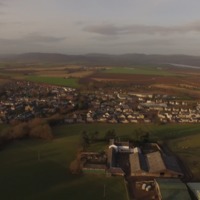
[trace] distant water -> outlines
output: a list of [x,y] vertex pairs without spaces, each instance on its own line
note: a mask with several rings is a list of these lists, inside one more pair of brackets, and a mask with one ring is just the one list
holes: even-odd
[[196,69],[200,69],[200,67],[196,66],[193,66],[180,64],[169,63],[167,63],[176,67],[190,68]]

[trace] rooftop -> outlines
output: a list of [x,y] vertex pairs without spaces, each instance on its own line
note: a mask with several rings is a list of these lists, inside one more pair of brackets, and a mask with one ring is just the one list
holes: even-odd
[[166,169],[166,167],[161,156],[161,153],[159,151],[155,151],[157,152],[150,153],[146,155],[147,159],[147,163],[149,167],[149,172],[155,173],[153,172],[158,172],[162,171]]
[[132,173],[140,171],[148,171],[147,164],[146,166],[145,156],[143,154],[137,153],[133,153],[135,154],[130,154],[130,163],[131,171]]

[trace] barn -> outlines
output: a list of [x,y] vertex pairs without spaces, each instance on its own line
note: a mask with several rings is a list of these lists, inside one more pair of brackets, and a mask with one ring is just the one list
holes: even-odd
[[162,177],[182,177],[183,175],[179,166],[175,158],[171,156],[162,155],[160,151],[156,151],[151,153],[145,154],[137,152],[137,153],[130,154],[129,158],[130,164],[131,177],[132,176],[143,176]]

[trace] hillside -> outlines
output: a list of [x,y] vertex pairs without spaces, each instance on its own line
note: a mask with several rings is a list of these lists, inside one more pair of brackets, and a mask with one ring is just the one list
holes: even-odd
[[74,55],[70,55],[51,53],[24,53],[26,54],[10,55],[0,55],[0,62],[23,63],[31,64],[40,63],[49,63],[68,64],[89,65],[99,66],[103,66],[107,65],[112,66],[121,66],[142,65],[158,65],[172,63],[195,66],[200,67],[200,56],[175,55],[157,55],[135,54],[112,55],[106,54],[96,54]]

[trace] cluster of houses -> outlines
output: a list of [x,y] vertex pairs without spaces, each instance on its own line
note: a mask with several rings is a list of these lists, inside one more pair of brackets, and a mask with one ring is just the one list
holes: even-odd
[[118,91],[106,92],[95,91],[94,93],[90,93],[87,95],[88,103],[88,109],[84,110],[81,110],[68,114],[64,121],[67,123],[91,123],[95,122],[106,123],[149,123],[153,122],[170,123],[196,123],[200,122],[200,107],[198,103],[193,101],[189,101],[175,100],[176,97],[172,96],[164,95],[149,95],[132,93],[120,94]]
[[149,123],[153,122],[170,123],[196,123],[200,122],[200,105],[198,102],[177,100],[177,97],[167,95],[151,94],[142,94],[131,92],[125,92],[119,89],[111,90],[108,91],[101,89],[94,91],[79,91],[76,89],[65,87],[48,85],[46,84],[39,84],[26,81],[14,81],[9,83],[3,88],[1,88],[0,95],[0,123],[8,123],[13,120],[17,120],[26,121],[36,117],[48,117],[58,113],[63,115],[65,123],[91,123],[95,122],[104,123]]
[[38,84],[30,82],[24,81],[14,81],[9,83],[3,88],[1,88],[0,95],[0,123],[8,123],[13,120],[26,121],[36,117],[41,117],[41,118],[50,116],[58,112],[65,110],[69,110],[73,109],[75,105],[74,105],[73,101],[76,97],[76,90],[71,88],[61,87],[42,84]]
[[128,181],[130,194],[133,199],[139,199],[174,200],[190,200],[196,197],[198,200],[199,198],[200,184],[196,183],[186,183],[182,181],[185,175],[182,168],[181,168],[177,159],[172,155],[166,154],[162,149],[157,143],[150,143],[146,144],[142,147],[135,147],[128,142],[115,141],[114,139],[111,139],[108,147],[106,153],[83,152],[81,157],[84,161],[82,168],[83,173],[87,174],[92,173],[96,174],[103,173],[107,175],[120,176],[125,176],[127,181]]

